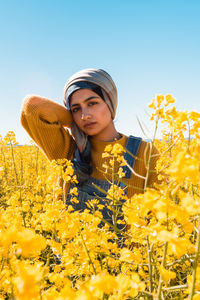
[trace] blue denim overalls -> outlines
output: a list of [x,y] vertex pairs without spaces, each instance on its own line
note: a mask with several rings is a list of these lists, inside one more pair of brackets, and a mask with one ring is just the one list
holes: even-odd
[[[112,219],[113,213],[108,207],[108,199],[106,198],[106,194],[111,185],[108,181],[104,180],[100,180],[93,177],[89,177],[89,178],[85,183],[81,185],[77,184],[71,184],[69,190],[72,188],[77,187],[78,193],[77,199],[79,200],[78,204],[71,201],[72,196],[69,192],[67,195],[66,202],[67,205],[72,205],[73,209],[77,211],[83,212],[85,209],[89,209],[86,203],[90,200],[95,199],[99,199],[99,204],[103,204],[103,209],[100,210],[106,223],[112,224]],[[137,137],[129,136],[126,146],[126,148],[132,155],[128,154],[128,152],[125,152],[124,157],[125,159],[132,168],[134,167],[135,160],[134,156],[137,156],[138,150],[142,139]],[[125,178],[130,179],[132,174],[130,169],[126,166],[123,167],[123,172],[125,172]],[[121,224],[117,224],[118,229],[123,230],[125,225]],[[124,183],[120,182],[118,185],[119,187],[124,188],[126,187]],[[101,228],[104,224],[103,220],[99,225]],[[124,219],[120,215],[118,219]],[[125,201],[121,200],[121,205]],[[95,187],[98,185],[99,189]],[[127,195],[127,188],[125,192]]]

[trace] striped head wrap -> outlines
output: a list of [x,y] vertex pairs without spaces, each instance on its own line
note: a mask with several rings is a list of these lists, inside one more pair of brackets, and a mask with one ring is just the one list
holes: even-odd
[[[64,95],[63,100],[66,107],[70,110],[70,106],[69,102],[70,98],[69,95],[72,96],[70,89],[74,84],[82,82],[88,83],[92,83],[101,88],[102,95],[104,100],[108,106],[111,112],[112,119],[114,119],[116,114],[117,102],[118,104],[117,95],[117,89],[115,84],[110,75],[105,71],[101,69],[85,69],[76,73],[69,78],[66,83],[64,87]],[[73,122],[71,130],[72,130],[72,134],[79,149],[82,152],[86,146],[87,140],[87,136],[78,128],[74,122]],[[85,88],[84,86],[83,84],[83,88]]]

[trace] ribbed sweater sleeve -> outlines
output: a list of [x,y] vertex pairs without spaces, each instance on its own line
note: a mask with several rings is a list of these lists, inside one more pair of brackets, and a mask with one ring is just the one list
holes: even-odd
[[23,101],[20,120],[22,125],[31,137],[35,142],[42,150],[45,154],[49,160],[62,158],[66,158],[71,159],[74,151],[75,144],[69,132],[65,127],[71,128],[70,127],[72,121],[72,117],[70,112],[63,106],[49,99],[39,96],[31,95],[27,95]]

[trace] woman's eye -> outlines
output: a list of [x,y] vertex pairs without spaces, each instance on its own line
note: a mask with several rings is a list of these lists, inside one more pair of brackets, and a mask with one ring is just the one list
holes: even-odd
[[98,103],[96,101],[92,101],[87,104],[90,106],[92,106]]
[[72,113],[76,113],[80,108],[77,107],[72,109]]

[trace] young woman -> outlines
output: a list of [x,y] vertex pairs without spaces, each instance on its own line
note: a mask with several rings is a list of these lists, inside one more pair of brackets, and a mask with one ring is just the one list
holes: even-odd
[[[87,207],[86,202],[90,199],[97,197],[102,200],[105,195],[103,191],[107,191],[111,184],[105,178],[102,166],[104,162],[102,155],[106,146],[112,144],[118,143],[128,150],[125,154],[125,159],[134,171],[133,174],[128,166],[124,167],[125,177],[120,184],[124,188],[129,198],[136,193],[140,193],[144,191],[145,178],[148,171],[146,164],[150,150],[149,144],[139,138],[129,137],[117,131],[113,121],[115,117],[117,105],[117,90],[114,82],[108,73],[100,69],[85,69],[71,76],[64,87],[64,102],[65,106],[63,106],[43,97],[30,95],[24,99],[21,115],[21,123],[31,137],[43,151],[49,160],[66,158],[73,161],[75,173],[77,174],[79,184],[76,185],[79,193],[78,197],[79,201],[75,209],[82,209]],[[157,157],[157,150],[153,148],[148,179],[148,186],[152,186],[157,179],[155,169]],[[66,189],[66,203],[70,203],[70,194],[68,193],[69,185]],[[131,152],[134,156],[127,153]]]

